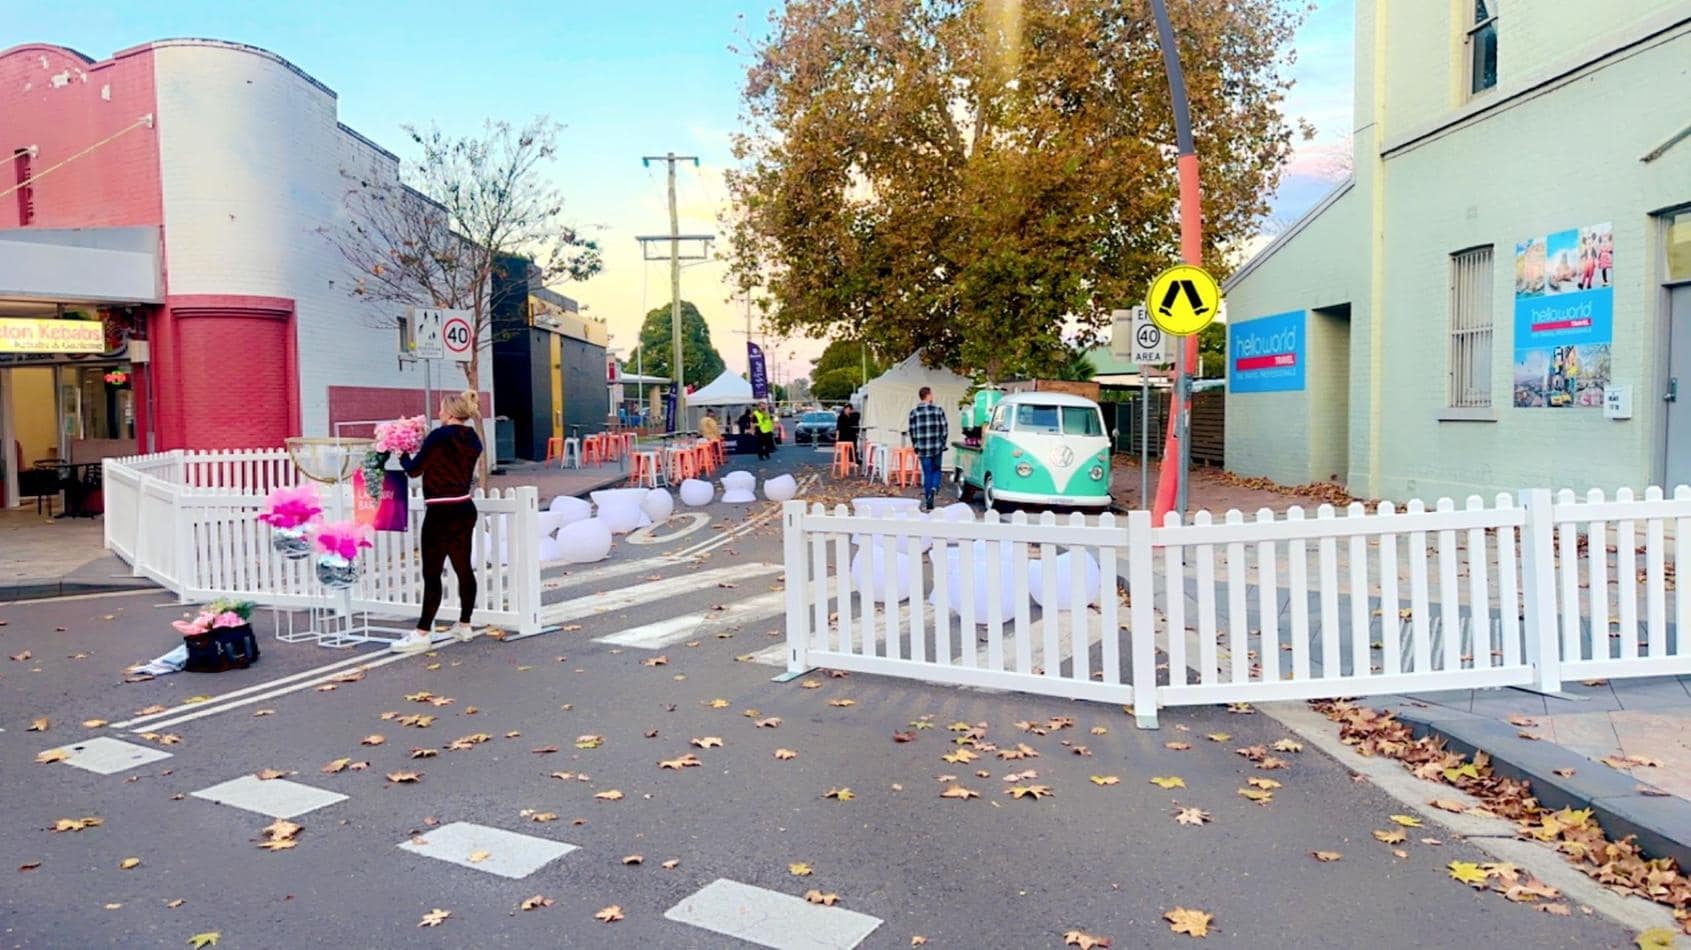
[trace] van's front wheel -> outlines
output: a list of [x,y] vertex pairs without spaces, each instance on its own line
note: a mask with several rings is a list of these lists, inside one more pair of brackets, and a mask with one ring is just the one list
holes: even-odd
[[963,503],[969,503],[973,501],[977,491],[974,486],[967,482],[962,469],[958,467],[954,473],[955,481],[958,486],[960,499]]
[[983,490],[985,507],[990,511],[1002,511],[1006,510],[1003,504],[998,498],[994,490],[993,477],[989,473],[984,480]]

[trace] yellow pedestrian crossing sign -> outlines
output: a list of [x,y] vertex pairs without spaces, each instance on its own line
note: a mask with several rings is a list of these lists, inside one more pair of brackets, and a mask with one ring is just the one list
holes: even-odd
[[1165,270],[1152,281],[1146,306],[1153,322],[1166,333],[1177,336],[1189,336],[1197,333],[1213,321],[1219,311],[1222,294],[1218,283],[1207,271],[1194,265],[1180,264]]

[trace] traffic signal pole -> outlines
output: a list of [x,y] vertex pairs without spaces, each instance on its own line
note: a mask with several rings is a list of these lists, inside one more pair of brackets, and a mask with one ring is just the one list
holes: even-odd
[[[1181,256],[1185,263],[1202,267],[1202,228],[1199,165],[1192,133],[1190,109],[1182,66],[1165,0],[1151,0],[1169,85],[1177,141]],[[1199,342],[1196,333],[1182,338],[1164,448],[1153,509],[1153,523],[1160,526],[1169,510],[1179,510],[1184,516],[1188,503],[1188,474],[1190,454],[1190,422],[1191,378],[1197,372]]]

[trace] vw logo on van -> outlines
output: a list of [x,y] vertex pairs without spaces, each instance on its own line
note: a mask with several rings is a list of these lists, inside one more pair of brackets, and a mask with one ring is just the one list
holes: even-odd
[[1060,467],[1066,468],[1072,466],[1075,460],[1075,453],[1071,447],[1064,446],[1058,454],[1057,463]]

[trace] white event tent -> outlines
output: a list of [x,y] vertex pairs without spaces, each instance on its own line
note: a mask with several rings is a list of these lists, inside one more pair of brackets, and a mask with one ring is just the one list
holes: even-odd
[[[906,444],[905,434],[909,412],[919,403],[918,392],[923,385],[932,388],[934,403],[945,411],[949,420],[951,441],[960,440],[959,410],[973,384],[971,380],[943,367],[930,368],[922,364],[922,351],[919,350],[868,383],[861,391],[864,395],[862,413],[865,436],[870,444],[895,447]],[[948,447],[941,464],[948,470],[954,465],[954,451]]]

